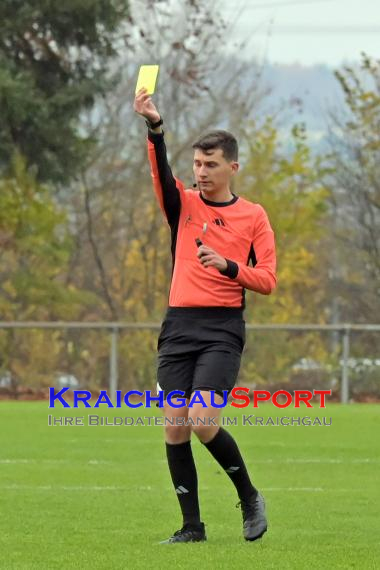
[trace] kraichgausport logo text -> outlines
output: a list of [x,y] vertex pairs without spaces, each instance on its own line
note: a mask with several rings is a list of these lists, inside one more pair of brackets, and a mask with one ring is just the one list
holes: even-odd
[[[316,399],[316,407],[325,408],[326,396],[331,395],[331,390],[296,390],[292,393],[285,390],[278,390],[272,394],[266,390],[251,390],[245,387],[236,387],[231,392],[232,400],[228,403],[228,392],[224,390],[222,403],[217,403],[214,390],[210,390],[210,406],[216,408],[223,408],[229,404],[236,408],[244,408],[250,405],[257,409],[260,403],[268,402],[279,408],[285,408],[292,405],[296,408],[303,404],[308,408],[314,407],[310,400]],[[111,399],[106,390],[101,390],[93,405],[91,405],[92,395],[91,391],[83,390],[74,390],[66,396],[72,395],[72,406],[64,397],[70,388],[64,388],[56,392],[52,386],[49,390],[49,408],[55,408],[58,403],[64,408],[78,408],[80,403],[87,408],[98,408],[102,405],[112,408],[120,408],[124,406],[131,408],[145,407],[150,408],[153,404],[160,408],[164,407],[164,393],[160,392],[154,396],[150,390],[144,392],[137,390],[131,390],[124,393],[120,390],[115,391],[115,403]],[[186,400],[184,391],[175,390],[168,393],[166,397],[167,404],[174,408],[186,407]],[[191,397],[187,407],[191,408],[196,404],[201,404],[204,408],[208,407],[200,391],[196,389]],[[144,400],[136,402],[136,397],[142,398]]]

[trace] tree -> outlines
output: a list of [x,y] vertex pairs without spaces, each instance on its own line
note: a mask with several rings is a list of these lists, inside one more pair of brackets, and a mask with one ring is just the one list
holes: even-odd
[[369,322],[377,321],[380,308],[379,284],[380,280],[380,61],[363,54],[359,68],[346,67],[335,73],[344,94],[346,105],[344,112],[334,116],[331,122],[330,137],[332,174],[329,180],[332,192],[331,209],[331,227],[335,242],[330,244],[334,254],[334,266],[330,268],[334,279],[334,288],[340,318],[346,321]]
[[[261,204],[267,212],[275,234],[278,265],[277,269],[278,285],[274,293],[269,298],[247,292],[246,322],[305,323],[325,323],[327,318],[324,308],[325,295],[323,286],[325,272],[321,263],[320,240],[323,235],[327,209],[328,192],[322,181],[325,173],[325,166],[321,158],[312,156],[304,129],[302,125],[295,126],[286,141],[282,140],[271,118],[267,117],[263,124],[251,123],[246,127],[246,144],[241,157],[242,169],[236,182],[240,195]],[[255,341],[248,344],[245,359],[247,366],[243,373],[246,380],[286,380],[290,365],[305,355],[322,358],[326,356],[323,340],[311,335],[298,335],[272,332],[255,335]],[[276,356],[272,355],[274,340],[276,344]]]
[[[72,246],[72,241],[67,230],[66,214],[58,208],[51,196],[49,188],[37,183],[33,174],[27,171],[24,159],[18,155],[14,155],[10,177],[0,180],[0,307],[1,319],[6,321],[19,320],[40,320],[79,319],[82,313],[97,303],[96,297],[85,291],[79,291],[72,285],[67,285],[67,266]],[[65,345],[60,332],[42,331],[32,333],[28,331],[12,330],[6,332],[1,330],[0,339],[1,354],[0,369],[10,370],[14,383],[21,379],[29,383],[38,383],[50,374],[50,381],[52,366],[57,364],[65,351]],[[45,350],[48,342],[49,350]]]
[[77,122],[81,111],[92,106],[97,95],[105,93],[112,84],[108,75],[108,67],[116,52],[116,40],[121,34],[120,24],[129,16],[127,0],[97,0],[54,2],[47,0],[3,0],[0,4],[0,109],[0,168],[5,172],[9,171],[15,149],[26,157],[28,166],[35,166],[37,178],[41,181],[67,182],[83,162],[93,138],[80,130]]

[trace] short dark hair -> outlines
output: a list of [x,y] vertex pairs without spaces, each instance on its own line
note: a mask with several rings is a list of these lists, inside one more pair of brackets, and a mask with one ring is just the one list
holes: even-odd
[[207,153],[207,151],[214,150],[219,148],[222,150],[224,158],[228,161],[238,161],[238,144],[236,138],[229,132],[222,130],[215,130],[203,135],[196,140],[192,146],[193,149],[199,149]]

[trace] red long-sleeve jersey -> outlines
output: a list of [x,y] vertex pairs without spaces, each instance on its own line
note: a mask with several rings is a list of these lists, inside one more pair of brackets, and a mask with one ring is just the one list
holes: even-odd
[[[270,294],[276,284],[276,262],[274,233],[270,225],[267,214],[262,206],[234,195],[233,199],[228,202],[219,203],[206,200],[199,191],[185,188],[183,183],[174,177],[168,163],[165,143],[163,133],[158,134],[148,131],[148,152],[154,189],[160,206],[169,224],[171,231],[171,247],[173,262],[173,268],[169,299],[169,306],[174,307],[245,307],[245,288],[264,294]],[[227,269],[223,272],[213,267],[203,267],[197,256],[196,238],[227,259]]]

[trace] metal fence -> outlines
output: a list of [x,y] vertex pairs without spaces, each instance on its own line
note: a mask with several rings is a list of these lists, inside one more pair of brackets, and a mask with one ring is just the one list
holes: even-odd
[[[118,338],[120,331],[147,330],[160,331],[160,323],[134,323],[112,322],[66,322],[62,321],[48,322],[19,322],[15,321],[5,322],[0,321],[0,329],[56,329],[67,330],[71,329],[94,330],[98,329],[109,331],[110,337],[109,364],[109,389],[111,394],[116,392],[118,385]],[[307,331],[332,332],[339,333],[341,340],[341,370],[340,399],[343,404],[348,403],[350,388],[349,368],[351,333],[355,331],[364,332],[380,332],[380,324],[359,325],[355,324],[327,325],[303,324],[268,324],[256,325],[246,324],[247,331],[294,331],[298,332]]]

